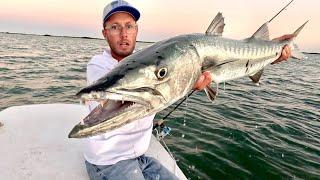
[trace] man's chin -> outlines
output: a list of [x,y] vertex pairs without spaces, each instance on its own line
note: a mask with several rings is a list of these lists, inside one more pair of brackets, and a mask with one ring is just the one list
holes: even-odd
[[120,57],[121,56],[125,57],[131,55],[133,52],[133,50],[119,50],[121,51],[117,51],[117,53]]

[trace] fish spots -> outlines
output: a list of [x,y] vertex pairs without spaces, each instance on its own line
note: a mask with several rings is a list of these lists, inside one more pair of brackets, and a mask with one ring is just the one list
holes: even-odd
[[247,66],[245,73],[248,73],[249,69]]
[[165,61],[165,55],[164,57],[163,53],[159,53],[157,50],[155,53],[154,59],[155,57],[155,62],[156,66],[159,66],[164,59]]
[[159,55],[156,57],[160,60],[163,60],[165,58],[163,56]]
[[139,62],[140,65],[145,66],[149,66],[150,64],[150,63],[143,61]]
[[162,56],[158,51],[154,52],[157,54],[155,55],[158,60],[163,60],[164,58],[163,54]]
[[[248,73],[249,69],[249,59],[246,64],[246,69],[245,73]],[[252,68],[252,63],[251,66]]]

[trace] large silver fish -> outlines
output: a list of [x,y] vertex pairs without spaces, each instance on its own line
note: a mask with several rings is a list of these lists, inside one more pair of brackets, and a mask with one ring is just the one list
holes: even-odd
[[[264,67],[270,64],[280,57],[283,47],[287,44],[291,47],[293,56],[297,58],[301,58],[302,54],[296,51],[296,47],[293,43],[293,39],[281,41],[273,41],[269,39],[268,24],[271,20],[264,24],[249,38],[242,40],[235,40],[221,37],[224,25],[224,19],[219,12],[210,25],[205,34],[195,34],[183,35],[168,39],[154,44],[123,59],[116,68],[111,71],[91,85],[83,89],[77,94],[84,100],[92,100],[96,101],[107,100],[107,103],[103,103],[95,108],[84,120],[73,128],[69,135],[72,138],[79,138],[97,135],[120,127],[135,120],[158,112],[166,108],[185,96],[191,91],[196,81],[203,71],[210,71],[212,76],[213,82],[217,84],[223,82],[243,77],[248,75],[255,83],[259,82]],[[205,90],[211,102],[217,93],[215,89],[208,86]],[[306,23],[305,23],[292,34],[296,37]]]

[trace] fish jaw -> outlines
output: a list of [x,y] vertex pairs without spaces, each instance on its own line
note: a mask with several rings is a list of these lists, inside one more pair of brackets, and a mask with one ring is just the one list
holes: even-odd
[[145,91],[137,90],[139,91],[127,90],[119,90],[115,92],[92,92],[81,96],[82,101],[100,101],[101,103],[97,106],[78,124],[73,128],[69,134],[68,138],[81,138],[93,136],[101,134],[123,126],[135,120],[152,114],[159,111],[163,106],[166,102],[164,98],[159,94],[153,94],[151,89],[146,88]]
[[102,115],[105,113],[96,113],[98,112],[109,111],[103,107],[99,105],[83,120],[91,121],[95,121],[101,117],[101,121],[91,125],[82,122],[76,125],[71,131],[68,136],[70,138],[82,138],[89,137],[105,133],[112,130],[120,127],[131,122],[136,119],[145,114],[147,114],[151,110],[144,106],[137,104],[138,105],[133,105],[124,109],[121,110],[123,111],[116,111],[120,114],[112,114],[116,116],[109,118],[109,116],[103,117]]

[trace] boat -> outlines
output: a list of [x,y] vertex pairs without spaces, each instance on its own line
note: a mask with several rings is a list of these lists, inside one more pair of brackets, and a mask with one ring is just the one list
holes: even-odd
[[[84,105],[72,104],[36,104],[34,105],[13,106],[5,109],[0,112],[0,141],[1,145],[0,152],[1,155],[0,168],[1,179],[15,180],[16,179],[25,179],[32,180],[45,179],[49,180],[58,179],[67,179],[88,180],[89,178],[86,171],[83,154],[83,141],[80,139],[69,139],[68,134],[72,127],[89,113],[87,109]],[[187,179],[175,161],[157,139],[155,136],[152,136],[149,149],[146,155],[151,156],[157,159],[180,179]]]

